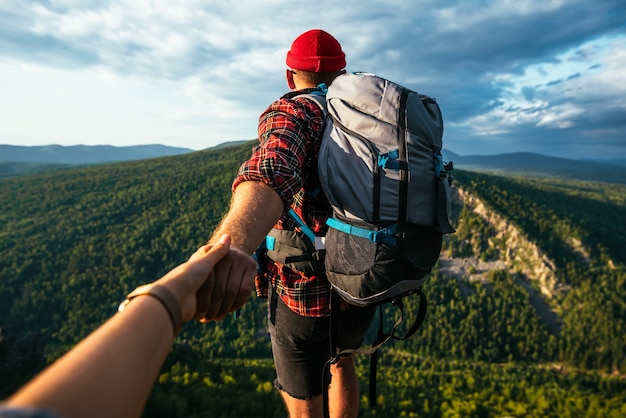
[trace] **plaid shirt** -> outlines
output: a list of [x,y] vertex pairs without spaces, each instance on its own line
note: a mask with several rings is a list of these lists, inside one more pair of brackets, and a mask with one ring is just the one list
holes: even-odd
[[[325,222],[332,214],[332,209],[320,186],[317,167],[317,158],[325,126],[323,113],[316,102],[303,97],[294,98],[295,96],[313,91],[313,88],[289,93],[270,105],[260,116],[258,131],[260,145],[253,150],[251,158],[243,163],[233,184],[233,190],[243,181],[261,181],[273,187],[284,202],[286,209],[281,218],[274,227],[278,229],[295,230],[297,226],[287,213],[288,208],[292,207],[317,235],[325,235],[327,228]],[[330,312],[330,285],[325,276],[306,275],[265,258],[266,270],[258,274],[256,278],[257,296],[267,297],[268,286],[273,286],[277,293],[290,309],[301,315],[317,317],[328,316]]]

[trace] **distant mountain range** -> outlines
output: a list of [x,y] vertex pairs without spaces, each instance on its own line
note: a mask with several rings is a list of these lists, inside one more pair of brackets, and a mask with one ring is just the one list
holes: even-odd
[[626,183],[626,160],[609,160],[601,162],[582,160],[576,160],[547,156],[541,154],[522,152],[493,155],[479,155],[461,156],[453,152],[444,150],[443,155],[445,161],[452,161],[455,168],[471,171],[506,172],[510,173],[527,174],[584,180],[602,181],[618,183]]
[[84,145],[70,146],[53,145],[43,146],[26,146],[0,145],[0,162],[28,162],[77,165],[78,164],[91,164],[116,161],[127,161],[182,154],[192,152],[192,149],[166,146],[156,144],[152,145],[144,145],[119,147],[107,145],[88,146]]
[[[104,145],[96,146],[62,146],[58,145],[40,146],[24,146],[0,145],[0,177],[62,168],[66,165],[80,165],[146,159],[183,154],[195,151],[188,148],[174,147],[155,144],[121,147]],[[576,160],[547,156],[541,154],[521,152],[495,155],[477,155],[461,156],[451,151],[443,150],[444,160],[453,162],[454,167],[465,170],[476,171],[502,172],[539,175],[586,180],[626,183],[626,160],[612,160],[598,161]],[[240,144],[247,141],[233,141],[217,145],[214,149]]]
[[192,152],[192,149],[152,144],[154,145],[144,145],[119,147],[107,145],[89,146],[84,145],[70,146],[53,145],[41,146],[26,146],[0,145],[0,177],[7,177],[56,170],[74,166],[138,160],[183,154]]

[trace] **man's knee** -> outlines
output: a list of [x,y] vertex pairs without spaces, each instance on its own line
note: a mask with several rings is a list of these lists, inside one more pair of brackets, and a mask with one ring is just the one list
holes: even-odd
[[323,415],[323,403],[322,396],[318,396],[310,399],[300,399],[293,397],[286,392],[282,390],[280,392],[284,402],[290,418],[301,417],[318,417]]

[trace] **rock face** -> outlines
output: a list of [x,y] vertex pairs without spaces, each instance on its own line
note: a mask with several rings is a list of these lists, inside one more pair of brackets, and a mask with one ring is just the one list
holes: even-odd
[[[486,241],[491,256],[489,260],[485,260],[474,250],[473,256],[461,257],[451,257],[444,251],[441,255],[438,266],[441,274],[459,279],[462,291],[467,287],[463,285],[464,280],[480,280],[487,283],[487,273],[492,270],[505,269],[515,274],[518,284],[528,292],[530,302],[552,332],[556,334],[560,332],[561,320],[556,312],[558,302],[555,296],[568,290],[568,287],[558,283],[555,273],[555,265],[537,246],[524,236],[523,232],[499,214],[491,210],[477,197],[457,187],[452,187],[452,205],[457,209],[463,208],[468,209],[485,223],[490,226],[489,231],[495,231],[488,236],[471,237]],[[580,253],[583,257],[584,251],[579,243]]]
[[459,188],[453,188],[454,201],[468,207],[494,228],[497,232],[494,237],[488,237],[489,246],[497,246],[499,254],[499,261],[510,270],[521,274],[531,280],[536,280],[542,293],[548,298],[552,298],[560,287],[557,282],[554,264],[531,242],[513,225],[501,216],[490,210],[475,196],[470,194]]

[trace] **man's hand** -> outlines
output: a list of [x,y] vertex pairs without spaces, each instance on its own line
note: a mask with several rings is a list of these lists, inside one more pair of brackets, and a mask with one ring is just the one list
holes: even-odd
[[164,285],[175,295],[181,306],[184,322],[194,318],[207,322],[212,320],[223,319],[228,313],[236,311],[246,302],[254,286],[254,278],[256,274],[256,263],[252,257],[235,248],[230,247],[231,238],[227,235],[223,235],[215,245],[206,245],[201,247],[184,263],[172,270],[162,278],[153,284]]
[[211,276],[202,286],[196,294],[197,305],[195,318],[203,322],[209,322],[213,320],[221,320],[228,314],[236,311],[244,305],[254,288],[254,278],[256,274],[256,263],[252,257],[236,247],[230,247],[228,252],[213,269]]

